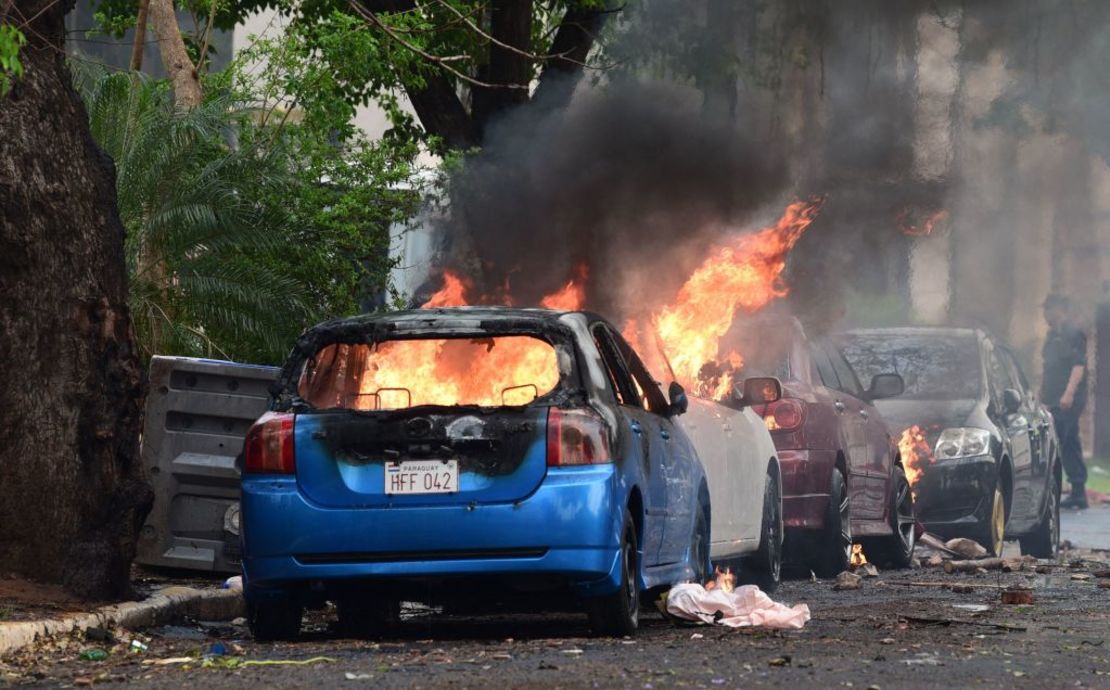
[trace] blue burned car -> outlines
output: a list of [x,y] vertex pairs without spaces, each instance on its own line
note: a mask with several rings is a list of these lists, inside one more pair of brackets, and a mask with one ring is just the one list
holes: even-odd
[[675,420],[689,405],[680,386],[672,385],[668,400],[630,346],[608,322],[589,313],[503,308],[450,308],[358,317],[320,324],[300,337],[275,386],[272,407],[250,430],[244,446],[242,488],[242,561],[250,628],[258,639],[285,639],[298,634],[304,607],[332,600],[337,605],[340,629],[352,635],[373,635],[396,616],[400,601],[464,608],[480,602],[491,611],[514,605],[584,607],[596,633],[626,636],[636,630],[642,594],[680,582],[708,577],[711,503],[704,471],[689,439]]

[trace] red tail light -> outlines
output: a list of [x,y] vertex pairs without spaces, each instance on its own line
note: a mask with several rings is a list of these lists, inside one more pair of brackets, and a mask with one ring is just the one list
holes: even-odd
[[295,470],[294,443],[294,414],[267,412],[251,427],[247,434],[244,447],[244,472],[258,474],[293,474]]
[[547,466],[558,466],[602,464],[611,462],[608,430],[604,421],[593,412],[586,410],[562,410],[551,407],[548,412],[547,429]]
[[791,398],[784,398],[767,405],[765,410],[758,405],[756,409],[763,412],[765,422],[769,430],[795,430],[803,424],[805,415],[805,405],[802,401]]

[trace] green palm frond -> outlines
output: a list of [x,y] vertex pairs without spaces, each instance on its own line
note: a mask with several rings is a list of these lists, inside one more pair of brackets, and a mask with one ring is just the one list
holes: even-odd
[[236,142],[236,134],[252,109],[228,96],[216,96],[190,111],[175,109],[167,85],[135,74],[109,74],[82,65],[75,70],[75,83],[86,103],[94,139],[116,162],[118,208],[128,233],[126,244],[131,281],[131,304],[141,345],[147,354],[165,354],[281,357],[292,337],[313,318],[305,286],[294,277],[273,270],[262,258],[279,248],[291,220],[283,208],[274,202],[290,175],[288,159],[278,147],[269,148]]

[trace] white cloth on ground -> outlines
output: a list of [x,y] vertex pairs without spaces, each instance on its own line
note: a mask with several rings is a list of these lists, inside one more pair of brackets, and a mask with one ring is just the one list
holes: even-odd
[[707,590],[700,584],[688,583],[675,586],[668,593],[666,607],[668,613],[678,618],[712,624],[719,624],[731,627],[762,627],[780,629],[801,629],[811,617],[808,605],[798,604],[791,607],[775,602],[755,585],[743,585],[730,593],[718,588]]

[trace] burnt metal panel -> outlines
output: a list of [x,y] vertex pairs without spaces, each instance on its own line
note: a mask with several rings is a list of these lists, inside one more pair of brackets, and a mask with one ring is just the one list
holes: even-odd
[[225,529],[225,515],[239,500],[239,469],[236,462],[249,426],[269,407],[269,388],[279,374],[278,368],[203,359],[156,356],[150,361],[150,386],[146,404],[141,456],[146,474],[155,491],[155,503],[140,534],[136,561],[145,565],[223,572],[239,572],[239,537]]

